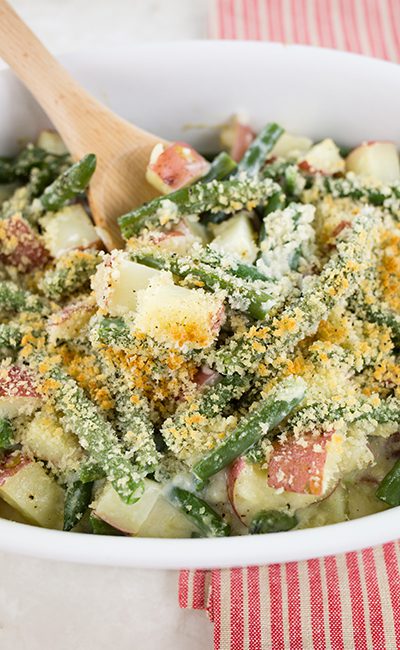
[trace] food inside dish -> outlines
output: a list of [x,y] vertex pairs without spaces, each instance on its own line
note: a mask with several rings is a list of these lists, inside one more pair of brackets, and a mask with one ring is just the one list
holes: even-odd
[[400,166],[395,144],[371,141],[346,152],[328,137],[319,143],[286,132],[276,124],[268,124],[258,135],[236,116],[221,130],[222,152],[206,158],[184,142],[156,146],[148,163],[147,178],[161,196],[118,219],[127,248],[107,253],[91,218],[85,194],[97,161],[91,153],[73,165],[58,135],[47,131],[12,159],[0,158],[0,347],[0,495],[2,516],[44,527],[100,534],[163,537],[219,536],[281,532],[357,518],[400,503],[400,369],[397,356],[400,337]]

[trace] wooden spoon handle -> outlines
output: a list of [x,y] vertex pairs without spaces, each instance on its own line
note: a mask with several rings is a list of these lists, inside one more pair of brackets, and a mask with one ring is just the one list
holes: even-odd
[[50,53],[5,0],[0,0],[0,57],[4,59],[40,104],[62,136],[68,148],[75,157],[79,157],[87,152],[86,144],[88,133],[93,126],[93,119],[95,115],[104,114],[109,120],[112,113],[89,94],[74,80],[66,70]]

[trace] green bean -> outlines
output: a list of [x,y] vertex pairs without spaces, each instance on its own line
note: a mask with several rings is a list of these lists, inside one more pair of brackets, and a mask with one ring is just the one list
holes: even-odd
[[158,466],[159,456],[153,436],[153,427],[149,417],[148,406],[144,399],[140,400],[138,404],[131,403],[131,395],[123,380],[114,382],[114,390],[116,389],[115,401],[116,419],[116,426],[122,436],[122,440],[126,449],[134,452],[134,460],[135,464],[144,477],[155,470]]
[[44,311],[45,307],[44,301],[38,296],[26,290],[19,288],[13,281],[0,281],[0,311],[10,312],[39,312]]
[[322,193],[330,193],[335,198],[346,198],[346,197],[376,206],[382,206],[388,209],[397,220],[400,220],[400,183],[396,183],[392,185],[378,186],[370,186],[361,178],[350,172],[345,178],[335,178],[327,176],[315,178],[315,186],[320,189]]
[[221,377],[217,383],[204,389],[192,400],[182,403],[175,412],[174,416],[164,421],[162,428],[162,435],[169,449],[180,459],[186,459],[191,457],[197,452],[196,443],[196,435],[211,426],[214,418],[222,413],[227,404],[240,396],[249,389],[250,380],[248,376],[234,374],[229,376]]
[[64,520],[63,531],[69,531],[77,525],[87,510],[92,500],[92,493],[93,483],[83,483],[80,481],[76,481],[68,486],[65,493],[64,510]]
[[381,500],[391,506],[400,506],[400,460],[397,460],[393,467],[383,479],[380,484],[376,492],[376,496]]
[[43,370],[39,362],[39,372],[52,380],[52,393],[51,398],[63,415],[62,420],[68,430],[76,434],[82,447],[86,450],[91,458],[101,467],[123,501],[129,504],[137,501],[141,497],[142,477],[130,460],[126,451],[122,448],[115,432],[111,426],[100,413],[97,408],[86,396],[84,392],[79,386],[60,366],[54,365],[50,361]]
[[103,468],[97,463],[89,459],[80,466],[78,474],[80,482],[84,484],[89,483],[106,478],[106,475]]
[[6,419],[0,417],[0,450],[7,450],[12,448],[15,443],[13,429],[11,423]]
[[19,346],[23,335],[19,326],[11,323],[2,323],[0,326],[0,349],[4,348],[17,349]]
[[41,168],[35,168],[31,170],[29,182],[27,188],[29,195],[32,199],[40,196],[50,184],[54,182],[61,173],[65,172],[67,168],[66,166],[67,160],[61,160],[55,159],[54,161],[50,162]]
[[[271,123],[266,125],[250,145],[239,163],[234,176],[245,173],[249,177],[257,177],[266,161],[267,157],[284,131],[278,124]],[[227,217],[227,213],[223,210],[216,212],[209,212],[202,216],[202,222],[206,224],[210,223],[217,224],[223,222]],[[276,196],[283,197],[281,187]]]
[[0,183],[8,183],[16,181],[28,181],[33,171],[34,170],[47,173],[51,172],[51,175],[60,173],[61,168],[68,160],[68,154],[58,155],[51,154],[44,150],[29,143],[25,148],[21,150],[17,156],[13,158],[7,157],[0,157]]
[[92,514],[90,516],[90,523],[91,529],[93,534],[100,535],[119,536],[123,536],[123,533],[106,522]]
[[44,294],[51,299],[59,301],[78,291],[82,290],[89,285],[90,279],[101,260],[99,252],[95,250],[88,249],[83,251],[79,250],[73,250],[60,257],[56,262],[54,267],[47,270],[41,280],[40,287]]
[[379,325],[384,325],[388,327],[392,330],[392,337],[397,346],[400,342],[400,315],[397,314],[389,308],[384,305],[384,300],[377,305],[364,305],[365,314],[368,320]]
[[196,213],[222,211],[227,214],[231,214],[243,208],[250,209],[266,203],[273,194],[280,191],[279,186],[269,179],[260,180],[244,177],[223,181],[215,180],[206,184],[199,183],[180,190],[173,194],[155,200],[122,216],[118,220],[123,236],[127,239],[132,236],[140,233],[143,229],[158,226],[167,222],[177,223],[183,215]]
[[169,501],[185,515],[190,519],[203,535],[207,537],[222,537],[230,535],[230,527],[212,507],[206,502],[193,493],[179,487],[173,487],[167,494]]
[[12,166],[15,179],[28,180],[31,172],[34,168],[43,169],[53,166],[53,169],[59,168],[66,163],[69,157],[68,153],[60,156],[51,154],[45,150],[30,144],[28,144],[14,159],[12,162]]
[[[385,400],[382,399],[378,405],[371,404],[368,399],[359,400],[356,404],[350,406],[345,403],[336,403],[318,402],[310,404],[303,408],[298,410],[290,419],[289,424],[291,430],[295,429],[303,431],[308,431],[317,429],[324,425],[340,420],[344,420],[349,425],[357,422],[361,422],[365,421],[373,425],[400,422],[400,400],[392,396]],[[260,441],[250,448],[246,454],[246,458],[252,463],[257,463],[265,461],[265,448],[263,444],[263,440],[261,437]]]
[[128,325],[126,323],[122,318],[116,317],[101,317],[98,321],[96,327],[97,336],[101,343],[103,343],[109,346],[115,346],[123,348],[128,348],[132,346],[133,340],[130,334]]
[[96,156],[93,154],[86,154],[81,160],[74,164],[62,174],[49,186],[45,190],[40,198],[41,203],[44,209],[50,211],[57,211],[68,201],[74,198],[85,190],[88,185],[96,167]]
[[298,523],[297,517],[284,512],[271,510],[263,510],[256,515],[252,520],[249,527],[249,534],[263,534],[288,531],[294,528]]
[[198,408],[200,414],[209,418],[219,414],[232,399],[237,399],[249,388],[250,382],[249,378],[238,374],[233,374],[228,376],[222,376],[216,384],[206,389],[200,398]]
[[244,172],[250,176],[254,176],[258,175],[267,158],[268,155],[272,150],[278,140],[284,132],[283,128],[275,123],[269,123],[264,127],[250,145],[238,165],[237,173]]
[[[195,286],[199,286],[199,282],[210,290],[223,290],[227,292],[226,298],[232,307],[246,313],[255,320],[263,320],[273,304],[272,296],[261,280],[244,280],[229,268],[222,267],[216,268],[195,260],[190,257],[181,257],[174,253],[167,253],[156,248],[147,247],[147,248],[130,251],[130,257],[137,262],[153,268],[168,270],[174,275],[185,280]],[[240,265],[239,274],[244,272],[245,265]]]
[[12,158],[1,156],[0,159],[0,184],[6,184],[11,183],[15,180],[15,176],[12,163]]
[[198,252],[196,251],[193,256],[200,261],[213,267],[221,268],[229,274],[241,279],[245,280],[266,282],[271,281],[266,275],[258,270],[258,268],[253,265],[243,263],[238,261],[234,258],[231,259],[227,258],[226,254],[211,246],[207,246],[204,248],[202,247]]
[[[204,183],[202,184],[208,183],[214,180],[222,180],[227,177],[236,169],[237,165],[235,161],[231,158],[227,152],[223,151],[218,154],[211,163],[209,170],[200,180],[199,182]],[[168,196],[171,197],[171,194]]]
[[[180,203],[184,200],[187,200],[187,187],[182,189],[172,192],[166,197],[157,197],[140,208],[140,214],[136,214],[137,211],[133,211],[119,218],[125,222],[132,221],[133,225],[137,222],[138,233],[144,226],[140,225],[140,220],[146,218],[150,215],[155,215],[167,197],[173,203]],[[220,152],[212,162],[209,171],[194,185],[207,184],[216,181],[220,181],[227,177],[230,173],[236,169],[236,162],[225,152]],[[134,234],[135,225],[129,226],[130,234],[122,233],[126,238]],[[125,226],[126,233],[128,233],[128,226]]]
[[[320,322],[339,300],[346,300],[356,291],[369,263],[374,242],[374,233],[377,220],[368,215],[355,218],[347,239],[338,244],[337,250],[313,282],[308,285],[298,300],[289,305],[271,322],[266,323],[273,335],[265,336],[265,327],[261,327],[259,337],[254,330],[250,336],[245,335],[232,340],[223,346],[208,361],[214,363],[217,370],[223,374],[235,372],[242,373],[254,372],[262,359],[273,365],[277,357],[286,358],[300,341],[306,337],[314,334]],[[294,328],[287,328],[286,323],[294,323]]]
[[120,436],[124,448],[134,457],[135,466],[144,479],[149,473],[154,472],[158,465],[160,456],[157,450],[154,438],[154,429],[150,417],[150,408],[147,400],[139,391],[133,392],[129,386],[129,377],[124,374],[119,366],[110,355],[104,356],[104,350],[99,350],[97,356],[104,374],[107,378],[111,393],[114,400],[115,418],[115,427]]
[[272,431],[293,409],[304,397],[306,386],[301,378],[290,377],[283,380],[246,416],[242,418],[237,428],[231,433],[215,448],[194,465],[193,472],[200,480],[204,481],[221,470],[243,454],[263,436]]

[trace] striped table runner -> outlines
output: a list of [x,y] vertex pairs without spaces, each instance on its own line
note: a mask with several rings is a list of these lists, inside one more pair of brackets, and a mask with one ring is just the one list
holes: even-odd
[[214,626],[214,650],[394,650],[400,648],[400,543],[394,542],[371,549],[313,560],[266,566],[204,571],[181,571],[179,583],[179,603],[182,608],[206,610]]
[[[179,603],[182,608],[206,610],[214,626],[214,649],[220,650],[400,650],[400,543],[395,542],[334,557],[276,565],[206,571],[181,571],[179,583]],[[400,62],[400,0],[213,0],[210,4],[209,31],[210,38],[265,40],[307,44],[346,50]]]
[[210,7],[209,34],[211,38],[280,41],[281,42],[307,44],[350,51],[398,62],[400,58],[400,0],[212,0]]

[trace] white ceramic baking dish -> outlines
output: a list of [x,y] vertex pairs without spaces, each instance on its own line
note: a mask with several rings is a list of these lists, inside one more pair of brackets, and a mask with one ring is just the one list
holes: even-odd
[[[388,139],[400,143],[400,66],[360,56],[308,47],[261,43],[204,41],[132,46],[116,51],[92,51],[64,57],[64,62],[81,83],[122,116],[166,138],[187,140],[204,151],[213,151],[217,129],[208,125],[218,125],[235,111],[246,111],[257,129],[270,120],[276,120],[290,131],[308,135],[315,139],[330,136],[343,145],[356,144],[363,140]],[[291,561],[348,551],[388,541],[400,536],[400,516],[395,509],[353,521],[319,528],[266,535],[216,539],[149,539],[93,536],[46,530],[0,519],[0,550],[67,561],[149,568],[218,567]],[[39,130],[48,124],[47,119],[29,95],[7,70],[0,73],[0,154],[15,152],[21,141],[35,138]]]

